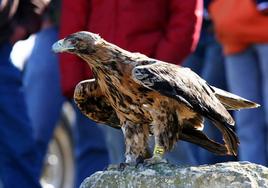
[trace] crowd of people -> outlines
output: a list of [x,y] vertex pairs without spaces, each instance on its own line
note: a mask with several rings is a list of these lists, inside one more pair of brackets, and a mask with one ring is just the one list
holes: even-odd
[[[54,0],[50,2],[46,0],[0,0],[0,156],[0,187],[21,187],[34,188],[41,187],[39,182],[49,142],[52,138],[64,102],[71,103],[75,113],[75,122],[72,130],[74,146],[75,168],[75,187],[79,187],[84,178],[98,170],[103,170],[109,163],[119,163],[124,161],[124,144],[122,132],[108,127],[98,125],[81,114],[73,102],[73,94],[76,84],[81,81],[93,77],[92,72],[82,60],[70,54],[61,54],[59,57],[51,51],[52,44],[59,39],[78,31],[85,30],[100,34],[102,38],[129,51],[142,53],[150,57],[158,59],[175,64],[189,67],[211,84],[261,104],[261,108],[246,110],[233,114],[236,121],[236,132],[240,140],[239,153],[237,158],[217,156],[189,143],[179,141],[171,153],[167,154],[166,158],[173,164],[199,165],[234,160],[244,160],[268,166],[268,78],[266,73],[268,69],[268,18],[268,0],[246,0],[242,2],[238,0],[166,0],[121,1],[113,0],[106,1],[70,0]],[[35,43],[22,74],[10,61],[10,53],[14,44],[19,40],[25,39],[35,32]],[[213,140],[221,141],[222,137],[209,123],[205,121],[205,131]]]

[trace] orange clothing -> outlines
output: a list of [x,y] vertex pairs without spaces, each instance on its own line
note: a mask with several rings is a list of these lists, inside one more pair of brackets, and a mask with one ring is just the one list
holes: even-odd
[[214,23],[215,31],[217,37],[220,42],[223,46],[224,52],[225,54],[229,54],[241,52],[252,44],[257,43],[268,43],[268,16],[263,15],[257,10],[255,2],[252,0],[213,0],[209,7],[209,11],[212,19]]

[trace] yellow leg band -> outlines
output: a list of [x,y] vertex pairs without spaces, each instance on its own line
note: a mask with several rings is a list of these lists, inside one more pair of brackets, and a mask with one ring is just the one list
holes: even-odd
[[155,145],[154,149],[154,153],[153,151],[154,155],[164,155],[164,148],[162,146],[156,145]]

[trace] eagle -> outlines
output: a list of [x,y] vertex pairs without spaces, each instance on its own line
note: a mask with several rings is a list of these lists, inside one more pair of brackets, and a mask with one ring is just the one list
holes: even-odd
[[[95,122],[122,129],[124,135],[126,151],[125,154],[126,159],[125,164],[135,164],[140,163],[155,164],[165,161],[164,154],[169,151],[174,147],[175,143],[181,140],[196,144],[218,155],[237,155],[238,151],[239,140],[232,128],[235,122],[228,110],[236,110],[259,107],[259,104],[256,103],[210,85],[190,69],[151,58],[139,53],[132,53],[104,40],[97,34],[85,31],[81,31],[72,34],[61,40],[54,43],[52,48],[55,53],[65,52],[77,55],[85,61],[93,71],[94,79],[84,80],[77,84],[74,93],[74,98],[75,102],[82,113]],[[223,143],[219,143],[211,139],[202,131],[204,127],[204,118],[210,120],[221,132],[223,136]],[[148,140],[150,135],[154,136],[155,145],[152,157],[148,154]]]

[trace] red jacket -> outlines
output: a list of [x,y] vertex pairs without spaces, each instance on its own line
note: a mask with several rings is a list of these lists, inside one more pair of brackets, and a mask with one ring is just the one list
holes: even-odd
[[[180,64],[184,58],[190,54],[195,48],[198,41],[201,24],[203,7],[202,4],[203,0],[124,0],[71,0],[62,0],[62,13],[60,31],[60,38],[66,37],[66,35],[82,30],[86,30],[92,32],[97,33],[106,40],[119,46],[120,47],[133,52],[139,52],[145,54],[150,57],[173,63]],[[89,78],[91,74],[87,67],[86,63],[78,63],[79,59],[73,55],[63,54],[60,57],[61,76],[63,93],[67,96],[72,97],[75,85],[80,81]]]

